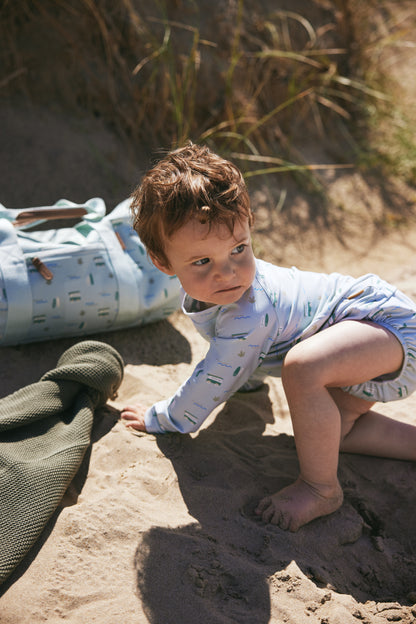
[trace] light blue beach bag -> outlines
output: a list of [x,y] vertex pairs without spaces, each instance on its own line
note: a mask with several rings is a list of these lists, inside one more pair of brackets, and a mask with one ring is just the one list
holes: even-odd
[[[170,277],[159,271],[151,262],[142,243],[130,223],[129,200],[125,200],[107,215],[103,199],[94,198],[81,205],[62,199],[53,206],[27,209],[8,209],[0,204],[0,346],[17,344],[68,336],[79,336],[141,325],[164,318],[179,307],[179,283],[176,277]],[[36,230],[50,220],[80,218],[75,227]]]

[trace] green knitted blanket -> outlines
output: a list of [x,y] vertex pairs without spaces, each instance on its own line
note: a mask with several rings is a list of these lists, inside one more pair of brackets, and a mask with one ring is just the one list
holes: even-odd
[[55,369],[48,372],[37,383],[27,386],[0,400],[0,585],[5,580],[34,544],[60,502],[68,486],[75,475],[89,445],[94,409],[114,396],[123,378],[123,361],[117,351],[105,343],[90,340],[76,344],[63,353]]

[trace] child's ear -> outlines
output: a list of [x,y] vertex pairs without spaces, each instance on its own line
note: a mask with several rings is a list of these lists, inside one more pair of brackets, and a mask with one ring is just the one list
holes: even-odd
[[157,257],[150,253],[149,254],[149,255],[154,265],[162,272],[170,276],[172,276],[176,274],[168,267],[167,267],[159,261]]

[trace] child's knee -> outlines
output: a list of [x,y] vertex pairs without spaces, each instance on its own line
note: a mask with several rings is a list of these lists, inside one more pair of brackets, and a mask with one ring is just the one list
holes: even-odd
[[308,345],[306,341],[297,344],[292,347],[287,354],[284,360],[282,370],[282,379],[283,385],[289,384],[293,381],[301,388],[300,384],[309,383],[319,383],[320,375],[320,368],[319,364],[322,359],[322,355],[317,354],[315,350]]

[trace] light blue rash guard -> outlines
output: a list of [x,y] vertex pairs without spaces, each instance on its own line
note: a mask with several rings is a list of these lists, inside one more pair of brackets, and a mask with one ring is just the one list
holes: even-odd
[[[199,303],[183,293],[182,311],[191,319],[199,333],[209,342],[209,348],[205,358],[196,366],[192,374],[170,398],[158,402],[145,413],[146,431],[153,433],[177,432],[184,433],[196,431],[212,411],[249,381],[260,382],[266,375],[279,376],[285,355],[294,344],[309,337],[322,329],[345,319],[368,320],[384,325],[396,335],[402,344],[405,355],[405,364],[416,362],[416,305],[394,287],[372,273],[356,278],[335,273],[324,274],[279,267],[256,259],[256,274],[252,285],[237,302],[229,305],[218,305],[199,311]],[[409,394],[413,389],[409,380],[401,381],[396,377],[394,395],[373,394],[368,388],[349,387],[344,389],[369,400],[392,400]],[[406,332],[402,332],[403,318],[412,319],[413,327]],[[377,380],[372,383],[377,388],[386,384]],[[411,375],[416,386],[416,370]]]

